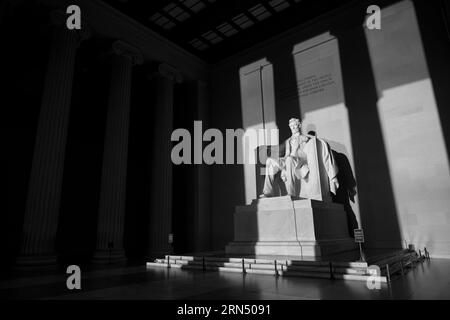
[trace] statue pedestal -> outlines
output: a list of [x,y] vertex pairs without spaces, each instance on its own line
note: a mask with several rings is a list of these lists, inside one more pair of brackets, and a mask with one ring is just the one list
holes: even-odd
[[288,196],[282,197],[266,198],[254,200],[251,205],[237,206],[234,216],[234,241],[228,244],[225,249],[227,254],[254,255],[288,255],[317,258],[324,257],[345,251],[357,249],[353,239],[349,237],[346,214],[342,205],[338,204],[307,199],[295,200]]

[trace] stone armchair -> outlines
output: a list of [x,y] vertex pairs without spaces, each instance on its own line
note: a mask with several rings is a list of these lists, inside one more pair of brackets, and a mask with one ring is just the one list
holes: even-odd
[[[328,202],[332,201],[330,191],[336,191],[338,184],[336,176],[337,170],[331,151],[325,141],[310,136],[310,140],[306,143],[304,151],[307,155],[307,162],[309,169],[309,173],[306,178],[300,180],[300,198],[310,199]],[[262,194],[264,184],[265,172],[265,164],[268,157],[273,157],[275,158],[284,156],[285,152],[285,144],[284,142],[279,145],[269,146],[260,146],[255,150],[256,154],[257,164],[255,165],[256,177],[257,195]],[[279,196],[285,196],[287,193],[279,172],[276,177],[279,190]]]

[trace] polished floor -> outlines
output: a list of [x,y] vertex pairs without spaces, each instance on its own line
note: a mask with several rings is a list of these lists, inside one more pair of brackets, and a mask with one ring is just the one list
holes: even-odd
[[419,264],[405,275],[394,280],[389,284],[382,284],[380,289],[369,290],[365,282],[336,280],[268,276],[264,275],[208,272],[176,269],[148,269],[142,265],[115,267],[107,267],[81,270],[81,290],[68,290],[66,286],[67,274],[62,270],[56,271],[22,272],[6,279],[0,280],[0,300],[20,299],[80,299],[84,300],[99,299],[130,299],[149,300],[164,299],[203,300],[218,299],[236,300],[240,299],[251,300],[267,299],[274,300],[287,300],[306,299],[310,300],[335,299],[450,299],[450,260],[440,259],[433,259]]

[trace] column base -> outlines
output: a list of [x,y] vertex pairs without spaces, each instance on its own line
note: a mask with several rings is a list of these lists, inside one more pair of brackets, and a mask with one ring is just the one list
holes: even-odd
[[26,268],[43,267],[56,267],[57,265],[57,256],[54,254],[49,254],[47,255],[22,255],[17,258],[15,267],[18,269]]
[[107,250],[96,250],[93,256],[92,263],[97,264],[118,264],[125,263],[127,260],[124,249],[116,250],[111,250],[105,249]]

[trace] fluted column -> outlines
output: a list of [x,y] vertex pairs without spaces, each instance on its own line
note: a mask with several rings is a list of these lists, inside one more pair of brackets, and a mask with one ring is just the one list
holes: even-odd
[[97,232],[96,250],[94,254],[94,262],[116,262],[125,260],[123,245],[124,222],[126,187],[129,123],[130,101],[132,74],[132,66],[143,62],[142,56],[138,50],[123,41],[116,41],[113,45],[112,67],[104,149],[101,186]]
[[156,84],[156,99],[154,107],[154,112],[156,120],[154,124],[153,146],[152,153],[152,180],[150,212],[150,247],[148,256],[153,257],[171,253],[173,248],[169,242],[169,235],[172,231],[172,184],[171,137],[173,126],[173,107],[174,83],[182,81],[181,74],[175,69],[165,64],[161,64],[155,78]]
[[[210,192],[211,188],[210,183],[210,165],[202,164],[195,167],[195,191],[196,195],[195,200],[194,223],[194,251],[199,252],[209,250],[211,245],[210,236]],[[202,120],[204,129],[210,126],[209,120],[210,116],[209,111],[209,97],[207,84],[202,81],[194,81],[192,89],[195,97],[196,111],[196,118]]]
[[76,50],[81,39],[88,35],[85,31],[68,30],[65,26],[65,12],[57,10],[51,13],[51,22],[53,26],[51,46],[49,56],[37,129],[25,211],[22,244],[20,254],[17,261],[18,265],[33,265],[56,263],[55,243],[60,204],[63,171],[72,88]]

